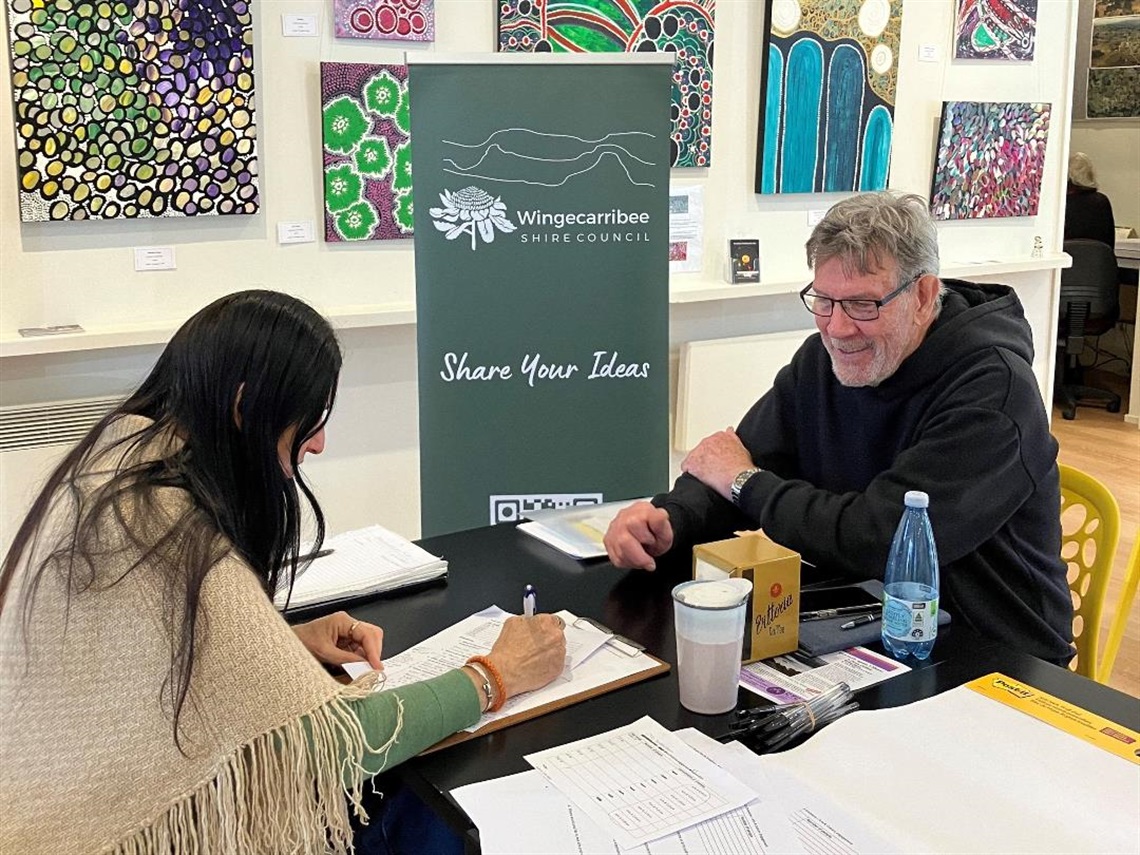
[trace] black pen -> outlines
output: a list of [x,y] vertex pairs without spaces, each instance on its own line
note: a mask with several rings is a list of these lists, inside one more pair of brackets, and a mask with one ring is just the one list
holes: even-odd
[[776,707],[775,708],[741,718],[732,724],[729,730],[728,738],[739,739],[747,737],[760,732],[768,732],[773,729],[770,725],[775,721],[777,727],[784,726],[788,723],[788,707]]
[[880,616],[876,614],[865,614],[840,625],[840,630],[848,630],[879,620]]
[[303,562],[315,560],[329,555],[333,553],[334,549],[330,547],[319,550],[316,552],[312,552],[299,556],[297,560],[299,562]]
[[881,604],[868,603],[863,605],[849,606],[802,612],[799,619],[802,622],[821,620],[851,614],[858,614],[871,613],[881,609]]

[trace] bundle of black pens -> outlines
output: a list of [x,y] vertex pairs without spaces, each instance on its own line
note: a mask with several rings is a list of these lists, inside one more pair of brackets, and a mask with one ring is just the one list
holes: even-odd
[[806,702],[798,704],[738,710],[734,724],[726,738],[738,740],[757,753],[768,753],[784,747],[796,739],[811,733],[843,715],[858,709],[858,703],[852,699],[852,694],[848,684],[841,682]]

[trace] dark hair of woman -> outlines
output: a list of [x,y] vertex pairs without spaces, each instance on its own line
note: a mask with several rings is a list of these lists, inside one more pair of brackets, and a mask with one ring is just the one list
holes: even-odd
[[[45,573],[58,573],[69,596],[97,595],[140,567],[157,568],[172,655],[160,702],[173,713],[175,743],[179,745],[179,720],[190,686],[198,630],[200,590],[209,571],[231,548],[250,564],[271,597],[285,579],[290,589],[297,569],[302,521],[301,494],[311,511],[318,549],[324,535],[324,520],[317,501],[296,466],[302,445],[322,428],[334,401],[343,356],[329,323],[307,304],[279,292],[252,290],[224,296],[198,312],[178,330],[141,386],[88,433],[53,471],[19,529],[0,569],[0,608],[13,608],[7,594],[14,574],[23,561],[34,561],[23,589],[23,624],[25,635],[32,629],[35,592]],[[111,449],[98,445],[103,432],[117,419],[131,414],[152,420],[145,427],[115,441]],[[124,461],[106,481],[93,490],[81,483],[92,464],[110,449]],[[126,571],[117,578],[105,578],[96,571],[106,557],[126,552],[133,557]],[[166,487],[185,491],[192,499],[175,516],[161,500]],[[67,526],[46,532],[45,519],[66,507]],[[103,528],[127,531],[125,542],[107,543]],[[277,446],[288,437],[290,470],[284,469]],[[142,448],[162,449],[159,454],[135,455]],[[118,526],[102,527],[105,520],[118,520]]]

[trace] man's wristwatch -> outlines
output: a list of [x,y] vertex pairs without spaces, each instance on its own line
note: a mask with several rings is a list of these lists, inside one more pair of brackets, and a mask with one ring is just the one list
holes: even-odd
[[731,497],[733,504],[739,506],[741,493],[746,483],[756,474],[762,471],[760,468],[749,468],[740,472],[733,481],[731,488]]

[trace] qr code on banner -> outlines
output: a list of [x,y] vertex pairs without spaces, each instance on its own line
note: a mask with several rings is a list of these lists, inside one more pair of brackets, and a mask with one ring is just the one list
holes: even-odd
[[490,508],[490,524],[518,521],[525,518],[531,512],[566,508],[570,507],[601,504],[603,500],[603,493],[583,493],[579,494],[529,494],[493,495],[489,496]]

